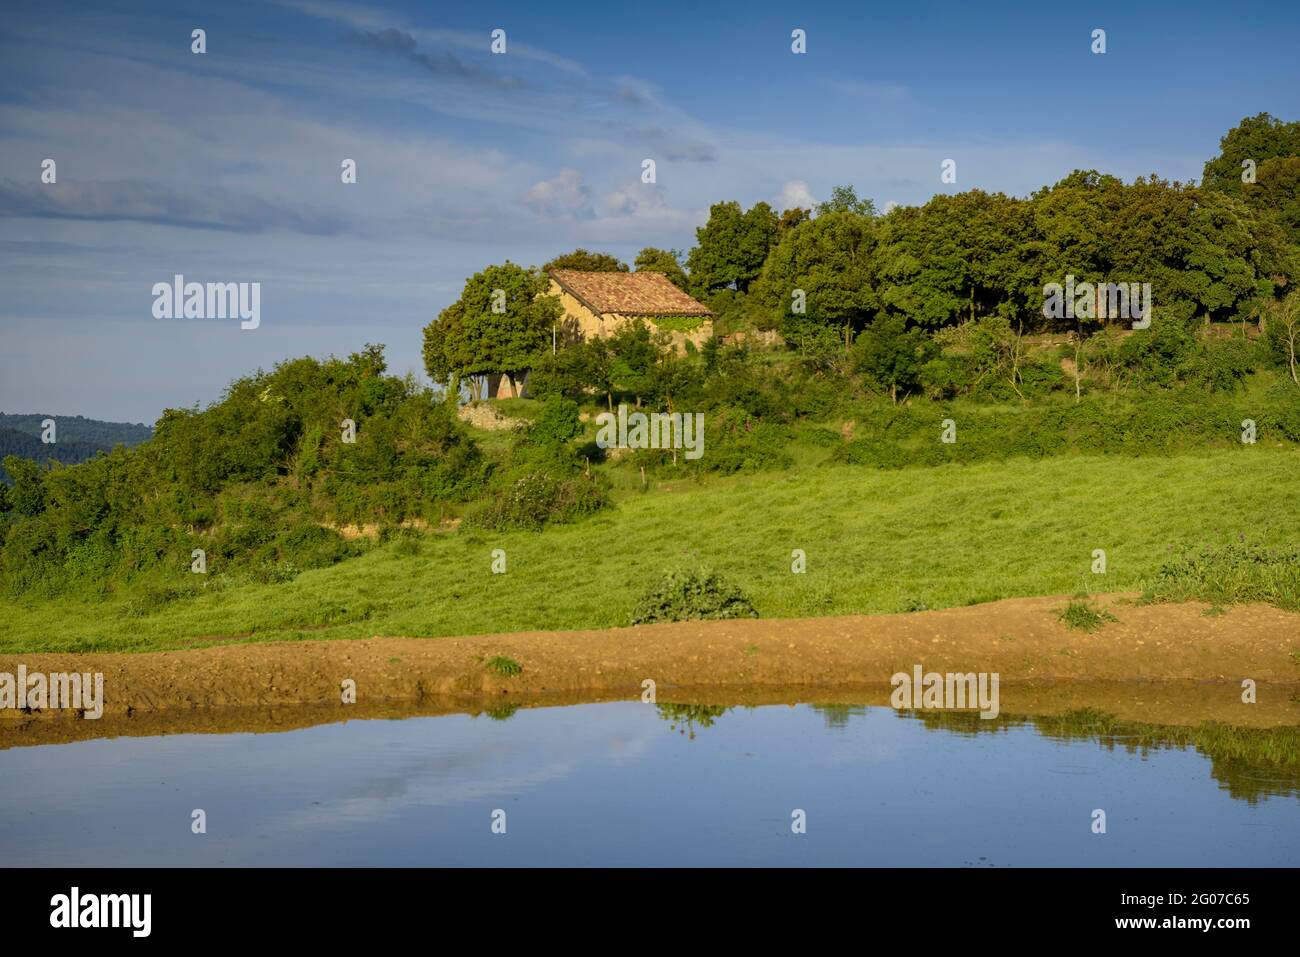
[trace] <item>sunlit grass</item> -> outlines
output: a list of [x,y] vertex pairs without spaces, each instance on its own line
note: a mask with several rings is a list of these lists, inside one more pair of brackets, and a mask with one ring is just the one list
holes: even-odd
[[[666,570],[697,564],[714,568],[749,594],[762,617],[894,612],[903,608],[956,606],[1014,596],[1141,590],[1179,549],[1238,539],[1276,547],[1300,541],[1300,451],[1245,448],[1157,458],[1073,457],[886,471],[849,466],[814,467],[700,483],[688,481],[621,498],[615,508],[576,524],[534,533],[447,532],[430,535],[416,545],[399,541],[333,567],[304,572],[289,584],[243,585],[167,603],[145,614],[124,615],[125,600],[22,600],[0,604],[0,651],[172,649],[235,641],[365,637],[375,635],[431,636],[625,625],[636,602]],[[1090,574],[1094,548],[1107,551],[1107,574]],[[506,551],[508,572],[492,574],[492,551]],[[807,555],[806,574],[791,573],[794,548]]]

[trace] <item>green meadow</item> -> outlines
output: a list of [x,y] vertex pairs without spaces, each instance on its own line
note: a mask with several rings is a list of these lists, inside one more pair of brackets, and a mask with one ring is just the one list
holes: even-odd
[[[1271,549],[1300,542],[1300,450],[1245,446],[1147,458],[1074,455],[892,470],[830,465],[652,484],[646,492],[623,490],[612,507],[573,523],[550,526],[539,532],[472,529],[402,534],[360,555],[279,583],[225,584],[216,578],[190,596],[151,605],[127,594],[103,598],[69,595],[54,601],[24,596],[1,601],[0,653],[51,651],[150,651],[239,642],[402,635],[429,637],[542,629],[601,628],[625,625],[635,603],[668,569],[709,566],[744,588],[764,618],[898,612],[978,603],[1019,596],[1146,589],[1163,565],[1186,550],[1243,542]],[[1106,574],[1091,573],[1095,548],[1106,552]],[[795,549],[806,553],[806,573],[791,572]],[[491,571],[496,549],[505,552],[505,573]],[[177,587],[192,585],[190,572],[177,570]]]

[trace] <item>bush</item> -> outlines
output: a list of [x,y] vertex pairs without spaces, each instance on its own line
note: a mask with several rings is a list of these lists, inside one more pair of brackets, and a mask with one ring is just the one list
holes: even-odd
[[738,588],[709,569],[671,571],[644,595],[633,610],[630,621],[632,625],[685,620],[715,620],[759,617],[749,598]]
[[949,399],[968,389],[972,385],[971,364],[964,357],[956,355],[943,355],[928,361],[919,369],[918,382],[927,397],[933,400]]
[[528,473],[517,479],[472,510],[465,518],[466,526],[497,530],[512,529],[539,530],[551,523],[570,521],[580,516],[596,512],[608,504],[608,498],[603,486],[591,478],[581,475],[568,478],[558,478],[548,471]]
[[1031,361],[1020,367],[1021,389],[1026,397],[1042,396],[1065,387],[1067,383],[1065,374],[1058,361]]
[[919,328],[908,329],[905,318],[899,317],[879,318],[865,329],[852,346],[853,371],[863,374],[870,383],[888,392],[896,402],[899,395],[912,391],[919,384],[921,372],[936,356],[939,347],[929,335]]
[[[704,443],[701,457],[683,464],[697,470],[722,474],[789,468],[793,461],[785,450],[793,438],[793,432],[788,426],[753,416],[739,408],[722,408],[705,414]],[[672,457],[669,453],[660,453],[660,460]]]
[[1154,319],[1150,329],[1137,331],[1118,347],[1118,359],[1139,383],[1171,386],[1178,380],[1179,368],[1195,351],[1195,338],[1185,325],[1173,319]]
[[588,357],[582,345],[571,345],[553,354],[549,350],[537,358],[528,378],[528,391],[537,400],[545,400],[553,397],[580,400],[590,391],[587,384],[588,370],[584,367]]
[[1212,391],[1228,392],[1237,389],[1248,375],[1254,371],[1256,350],[1254,345],[1240,338],[1231,338],[1222,340],[1206,339],[1201,341],[1195,353],[1185,364],[1182,373],[1186,380],[1202,385]]
[[576,402],[559,396],[551,396],[543,402],[541,415],[527,430],[527,441],[544,446],[563,446],[580,434],[582,428],[579,419],[579,408]]
[[840,374],[847,364],[843,333],[838,329],[817,321],[802,318],[786,317],[782,330],[784,338],[796,354],[803,369],[812,374]]

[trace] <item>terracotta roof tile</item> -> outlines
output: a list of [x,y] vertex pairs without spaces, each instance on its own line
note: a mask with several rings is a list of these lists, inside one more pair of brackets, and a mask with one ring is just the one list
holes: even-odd
[[549,274],[560,286],[598,314],[709,316],[713,314],[706,307],[678,288],[663,274],[655,271],[621,272],[592,272],[564,269],[553,269]]

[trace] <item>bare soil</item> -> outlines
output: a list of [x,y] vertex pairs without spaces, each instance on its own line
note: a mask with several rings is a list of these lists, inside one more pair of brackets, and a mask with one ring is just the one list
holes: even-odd
[[[658,700],[716,704],[756,704],[780,702],[887,704],[890,676],[920,664],[926,671],[999,672],[1003,714],[1039,714],[1092,706],[1126,719],[1181,725],[1213,720],[1246,726],[1300,725],[1300,615],[1261,605],[1238,606],[1216,613],[1203,603],[1140,605],[1129,595],[1095,597],[1094,603],[1119,619],[1091,633],[1069,629],[1058,620],[1069,599],[1063,596],[1007,600],[983,605],[895,615],[677,623],[593,631],[539,632],[429,639],[379,636],[367,639],[235,644],[184,651],[132,654],[49,654],[0,657],[0,671],[104,673],[104,718],[89,722],[73,712],[0,712],[0,747],[111,735],[278,729],[347,719],[640,698],[646,679],[654,681]],[[523,672],[507,678],[486,667],[495,655],[514,659]],[[1241,682],[1248,677],[1258,684],[1258,704],[1241,703]],[[341,690],[345,678],[356,682],[357,703],[343,705]]]

